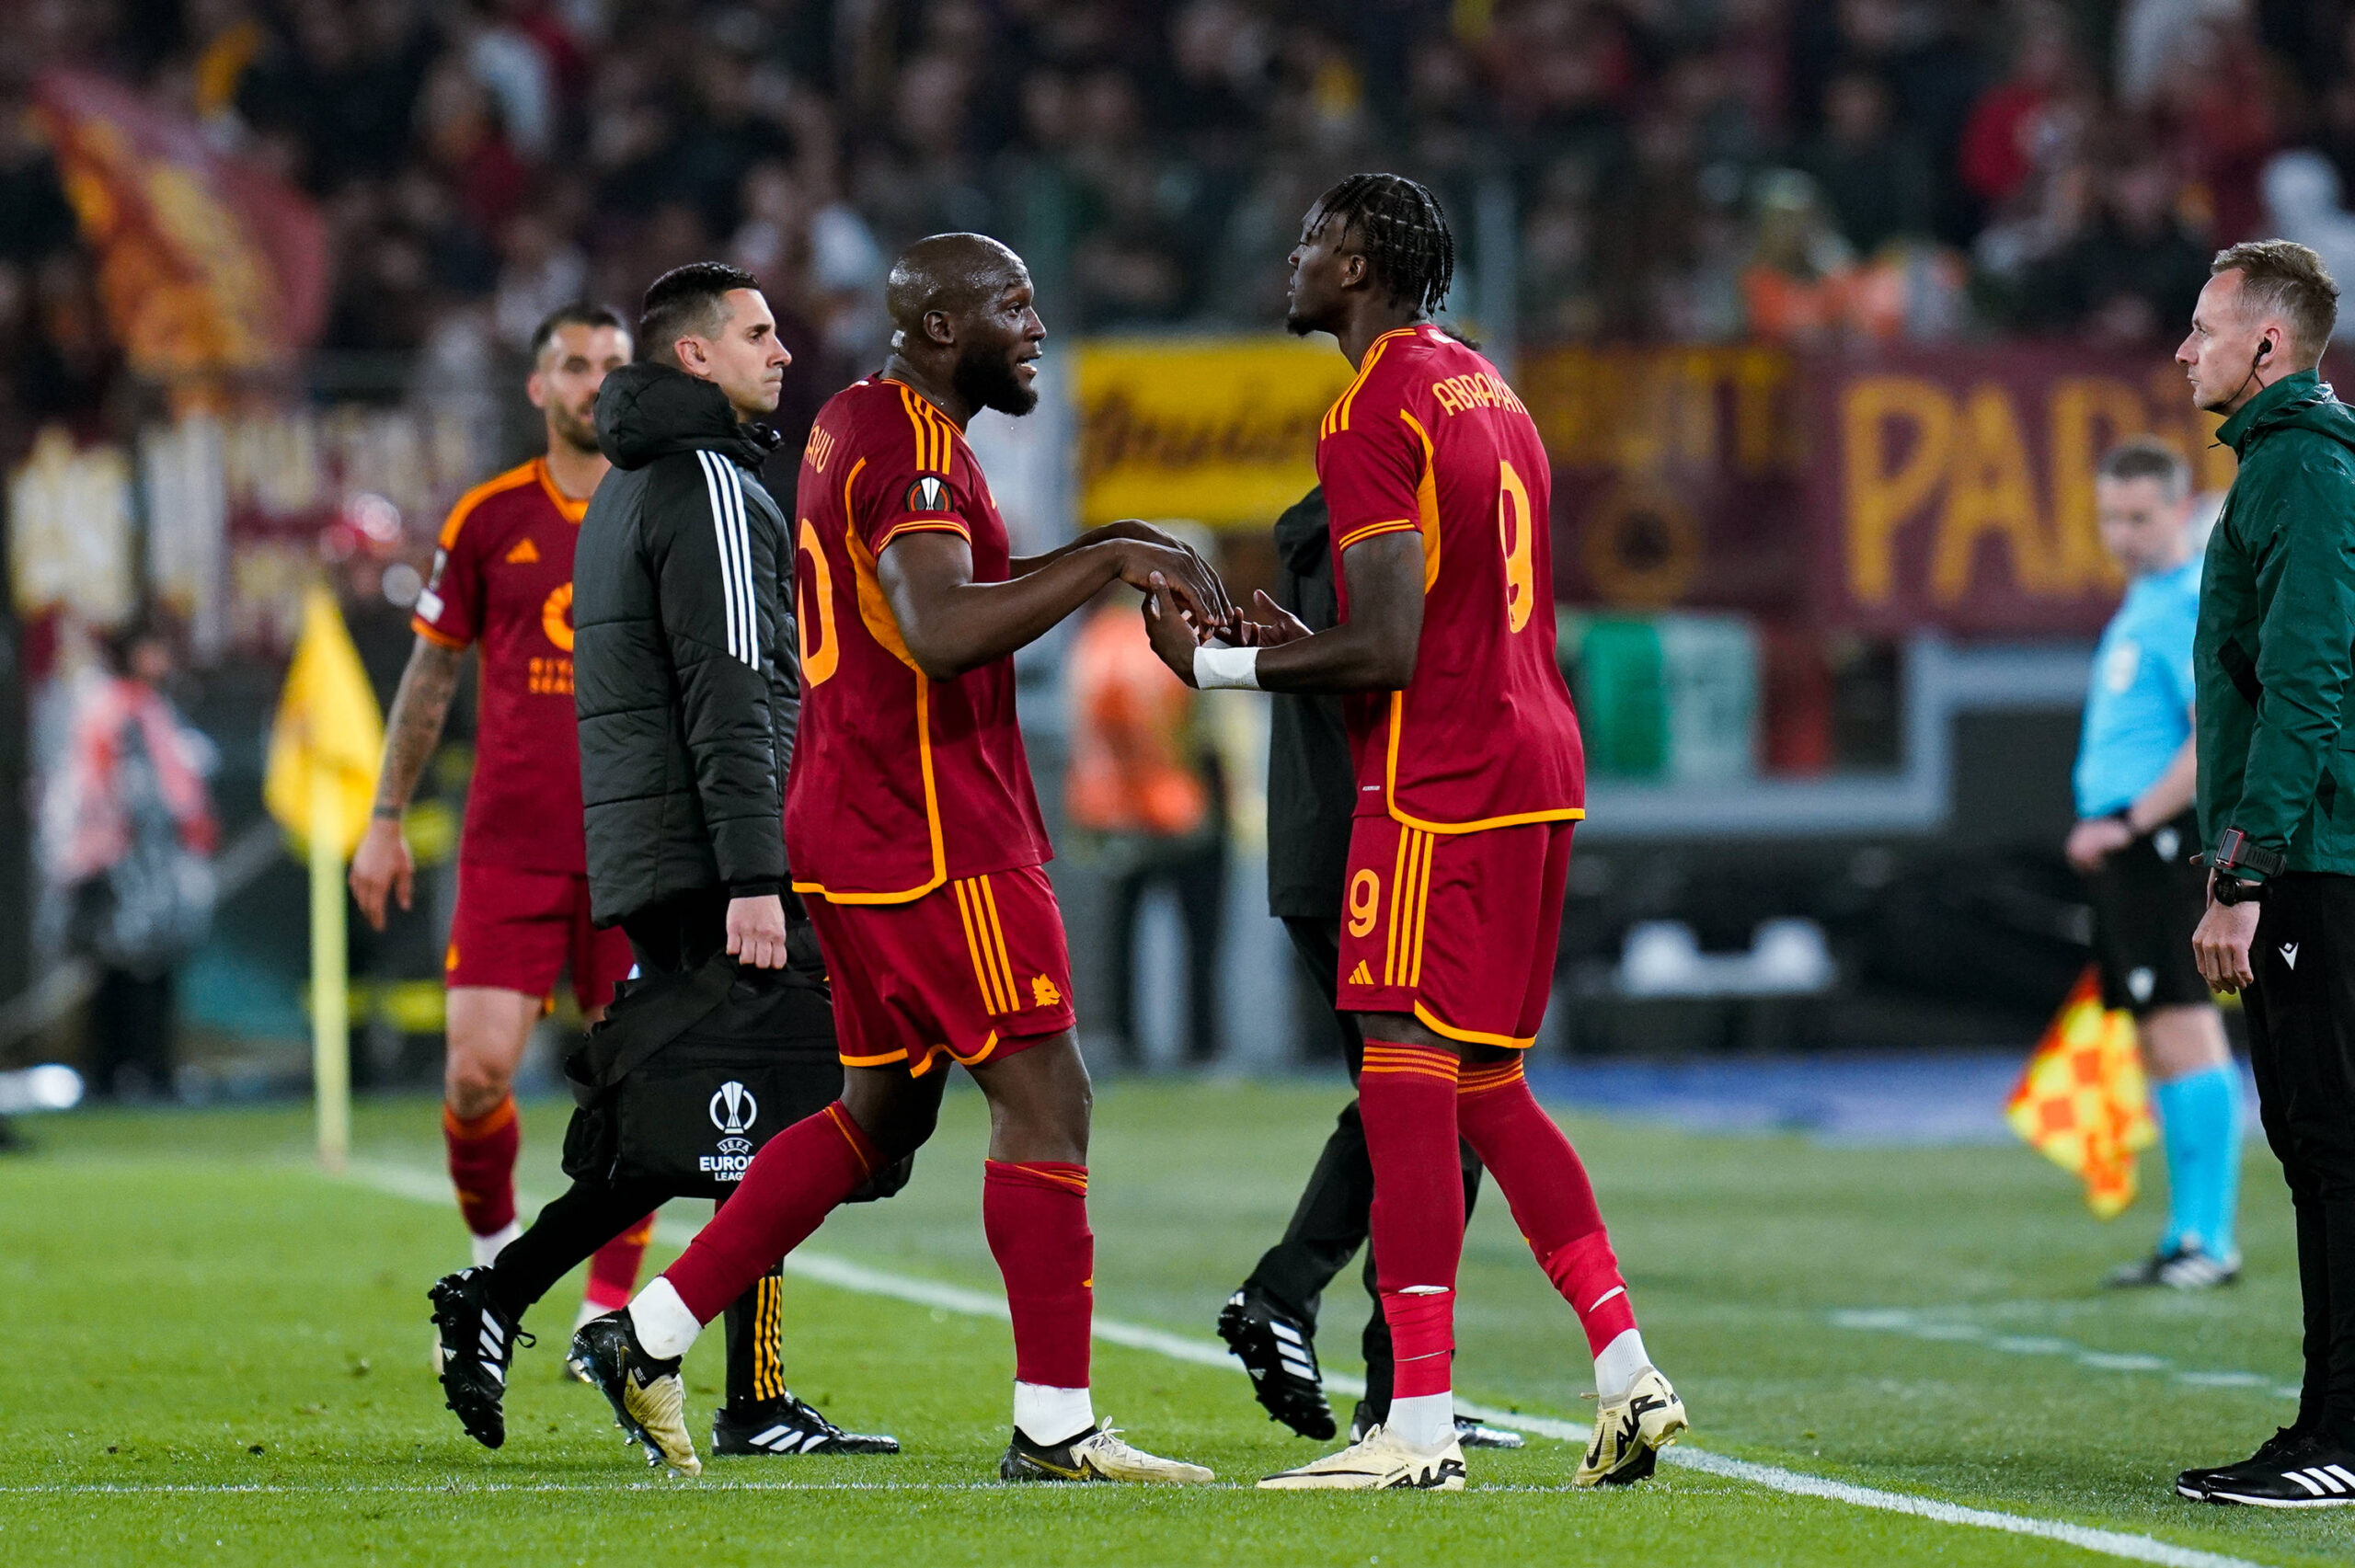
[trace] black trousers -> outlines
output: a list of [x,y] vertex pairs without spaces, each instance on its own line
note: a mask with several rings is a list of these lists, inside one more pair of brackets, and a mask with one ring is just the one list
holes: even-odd
[[[1356,1099],[1341,1109],[1281,1240],[1264,1254],[1246,1283],[1299,1317],[1314,1333],[1324,1289],[1364,1245],[1363,1284],[1373,1304],[1361,1341],[1372,1417],[1384,1420],[1388,1411],[1395,1367],[1391,1339],[1380,1301],[1375,1260],[1369,1242],[1373,1175]],[[1298,956],[1330,1005],[1338,1001],[1339,921],[1288,917],[1282,921]],[[1358,1076],[1365,1046],[1358,1014],[1336,1010],[1352,1082]],[[1482,1166],[1467,1143],[1460,1146],[1467,1220],[1481,1184]]]
[[2298,1425],[2326,1430],[2343,1445],[2355,1446],[2355,876],[2290,874],[2272,879],[2250,957],[2257,982],[2245,995],[2253,1067],[2267,1139],[2282,1166],[2292,1201],[2303,1310],[2303,1377]]
[[1186,933],[1188,1015],[1183,1059],[1191,1066],[1213,1061],[1220,1052],[1219,963],[1226,886],[1226,840],[1219,833],[1184,841],[1149,841],[1143,859],[1113,884],[1110,895],[1110,961],[1109,1025],[1125,1064],[1135,1067],[1143,1062],[1143,1045],[1136,1031],[1135,929],[1143,900],[1155,887],[1166,885],[1176,893]]
[[[654,1183],[626,1181],[578,1181],[542,1210],[530,1228],[501,1252],[493,1269],[490,1292],[502,1310],[517,1320],[573,1267],[676,1194]],[[787,1393],[782,1370],[781,1261],[726,1310],[727,1408],[740,1413]],[[726,893],[714,890],[668,901],[623,922],[642,973],[681,972],[697,967],[725,944]],[[838,1074],[821,1097],[805,1105],[784,1107],[784,1126],[822,1108],[839,1091]]]
[[175,974],[169,969],[152,977],[120,968],[103,968],[89,1003],[85,1077],[94,1097],[173,1097],[177,1014]]

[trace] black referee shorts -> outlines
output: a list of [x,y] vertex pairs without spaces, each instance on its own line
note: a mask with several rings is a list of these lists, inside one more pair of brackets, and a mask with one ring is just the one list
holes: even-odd
[[2206,903],[2206,870],[2189,859],[2200,849],[2195,813],[2188,811],[2112,853],[2086,880],[2093,911],[2093,944],[2099,967],[2105,1007],[2128,1010],[2138,1018],[2157,1008],[2207,1003],[2213,999],[2194,963],[2191,942]]

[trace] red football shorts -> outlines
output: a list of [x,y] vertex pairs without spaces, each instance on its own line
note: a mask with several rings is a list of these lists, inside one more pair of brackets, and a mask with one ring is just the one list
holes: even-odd
[[1520,1048],[1532,1046],[1551,992],[1574,823],[1566,820],[1498,828],[1463,834],[1436,834],[1407,827],[1387,816],[1355,818],[1349,854],[1340,947],[1338,1007],[1345,1011],[1411,1014],[1442,1036],[1469,1043]]
[[913,901],[890,904],[837,903],[812,894],[808,909],[829,969],[841,1060],[845,1066],[873,1068],[905,1062],[912,1076],[924,1075],[942,1057],[969,1067],[1011,1054],[1074,1025],[1065,933],[1053,892],[1041,867],[1030,866],[955,880]]
[[610,1004],[615,986],[630,973],[635,961],[626,937],[618,927],[601,931],[592,924],[589,883],[583,875],[525,871],[499,865],[460,863],[457,900],[445,962],[445,984],[450,987],[488,987],[551,999],[559,975],[569,967],[575,996],[584,1011]]

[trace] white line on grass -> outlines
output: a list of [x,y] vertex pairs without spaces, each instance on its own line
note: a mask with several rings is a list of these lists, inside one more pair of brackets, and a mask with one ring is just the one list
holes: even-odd
[[1830,1314],[1831,1324],[1841,1329],[1899,1333],[1924,1341],[1973,1343],[2004,1355],[2063,1356],[2089,1369],[2114,1372],[2166,1372],[2174,1382],[2190,1388],[2269,1388],[2277,1397],[2296,1400],[2302,1391],[2294,1385],[2284,1385],[2265,1375],[2243,1371],[2178,1370],[2165,1357],[2145,1354],[2098,1351],[2062,1338],[2046,1335],[2008,1334],[1949,1315],[1959,1309],[1926,1311],[1898,1308],[1841,1310]]
[[[2174,1568],[2259,1568],[2249,1561],[2158,1540],[2151,1537],[1978,1508],[1855,1484],[1717,1454],[1679,1443],[1660,1454],[1665,1463],[1787,1494],[1943,1522],[2047,1539],[2115,1558]],[[785,1258],[786,1271],[814,1282],[961,1315],[1005,1321],[1009,1317],[1004,1297],[879,1269],[833,1255],[798,1250]],[[1239,1371],[1239,1365],[1222,1345],[1098,1315],[1093,1320],[1096,1339],[1196,1365]],[[444,1176],[408,1166],[356,1162],[350,1168],[350,1178],[391,1196],[446,1206],[455,1203]],[[1545,1437],[1583,1447],[1591,1432],[1579,1424],[1457,1399],[1459,1411],[1478,1420],[1507,1424]],[[666,1219],[658,1224],[657,1236],[675,1245],[690,1241],[699,1225]],[[1348,1397],[1363,1395],[1363,1379],[1328,1372],[1326,1386]]]

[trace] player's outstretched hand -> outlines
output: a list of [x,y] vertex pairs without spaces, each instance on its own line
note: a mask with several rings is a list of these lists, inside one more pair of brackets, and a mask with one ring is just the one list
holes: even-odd
[[731,898],[726,914],[727,952],[746,967],[766,969],[784,968],[787,959],[787,933],[782,900],[777,894]]
[[1196,685],[1194,671],[1194,651],[1201,643],[1167,579],[1159,572],[1154,572],[1149,580],[1143,607],[1149,644],[1159,658],[1189,687]]
[[397,818],[373,818],[354,854],[348,879],[351,893],[373,931],[385,931],[388,893],[404,911],[412,909],[414,863]]
[[1263,590],[1255,590],[1255,606],[1261,618],[1257,620],[1239,614],[1227,635],[1239,646],[1259,647],[1278,647],[1313,635],[1311,628],[1275,601]]
[[1236,616],[1218,574],[1199,556],[1182,546],[1159,544],[1137,539],[1121,542],[1121,578],[1131,586],[1149,592],[1156,577],[1165,580],[1199,643],[1227,628]]

